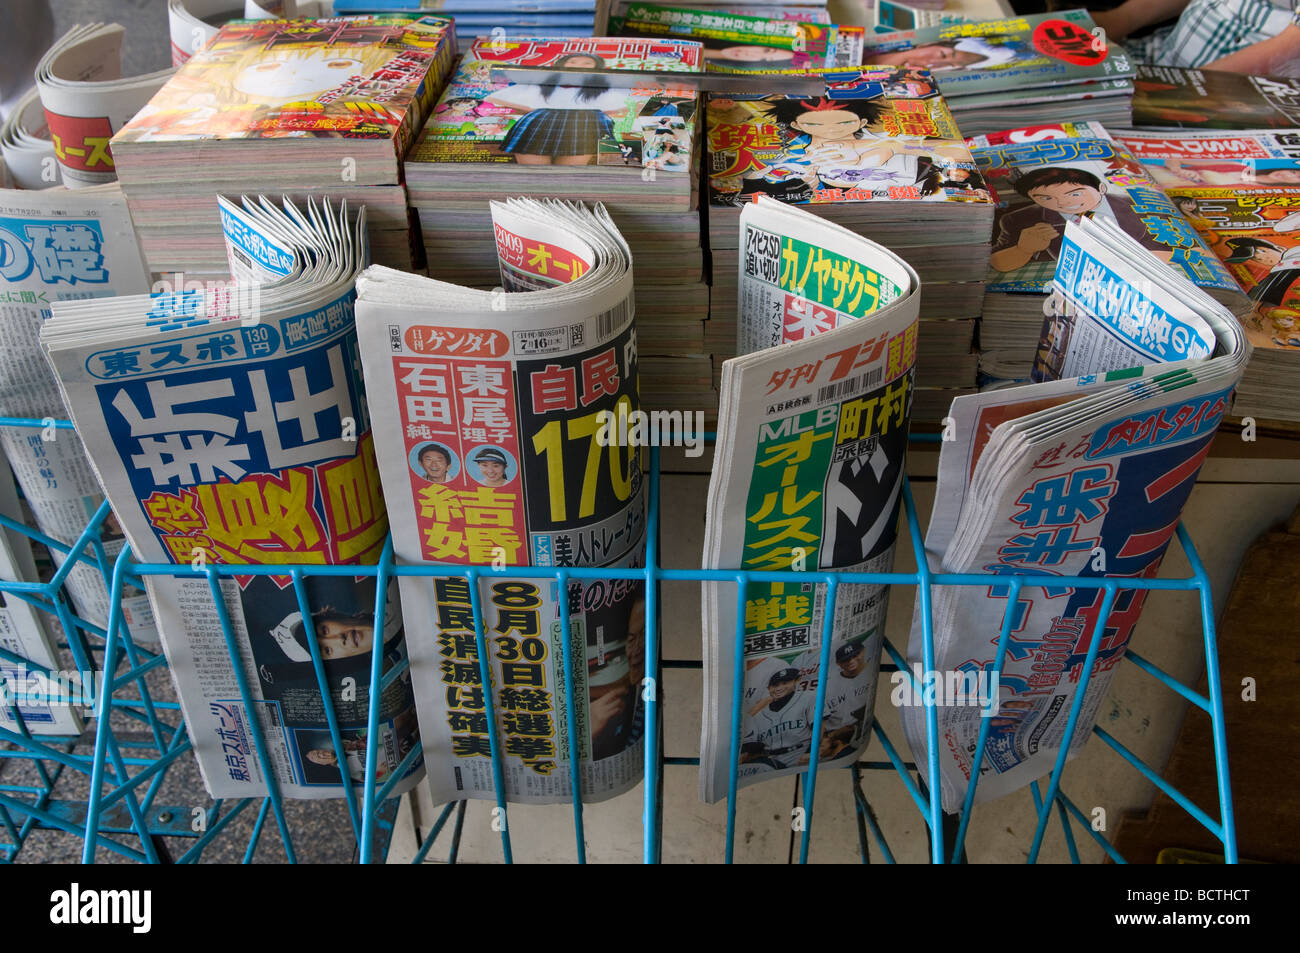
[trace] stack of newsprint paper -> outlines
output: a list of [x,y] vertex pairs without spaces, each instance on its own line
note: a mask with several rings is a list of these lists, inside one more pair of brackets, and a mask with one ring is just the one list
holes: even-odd
[[[393,513],[393,549],[403,564],[637,568],[645,563],[645,486],[638,450],[621,436],[640,419],[631,260],[626,243],[605,211],[562,202],[513,199],[492,205],[492,225],[501,265],[501,288],[487,292],[373,266],[358,282],[358,325],[384,495]],[[511,801],[567,802],[576,779],[585,800],[601,800],[632,788],[642,777],[644,742],[645,605],[643,580],[570,580],[564,592],[555,579],[517,578],[487,572],[472,588],[464,577],[401,577],[402,606],[412,625],[411,667],[433,800],[495,797],[487,710],[496,712],[503,791]],[[476,615],[489,634],[491,697],[483,689],[475,637]],[[571,674],[572,707],[566,689],[566,671]]]
[[[888,572],[892,563],[917,356],[919,281],[915,271],[892,252],[843,228],[764,196],[740,212],[741,246],[748,250],[738,296],[741,355],[723,364],[718,440],[708,499],[704,567],[713,569]],[[823,764],[849,765],[869,740],[888,593],[884,586],[839,585],[830,643],[822,639],[827,597],[821,586],[751,582],[744,590],[743,615],[733,585],[704,584],[704,693],[700,796],[711,802],[727,795],[730,759],[738,758],[741,785],[806,769],[815,751]],[[814,261],[845,277],[841,286],[800,279]],[[784,320],[787,312],[825,311],[823,326],[807,329]],[[744,626],[743,659],[737,653],[737,625]],[[840,298],[838,286],[871,291]],[[730,727],[739,717],[739,736]]]
[[0,129],[0,154],[3,158],[3,168],[0,172],[0,180],[5,188],[40,190],[61,184],[61,175],[47,121],[40,100],[38,91],[34,86],[15,103]]
[[[231,249],[232,284],[197,291],[123,296],[104,300],[56,302],[40,336],[61,386],[64,400],[137,560],[184,565],[374,564],[380,559],[388,529],[363,394],[353,304],[365,239],[364,211],[352,217],[345,207],[309,201],[304,209],[261,199],[222,206],[242,247]],[[363,776],[372,648],[381,651],[386,672],[406,657],[396,583],[379,593],[373,577],[315,576],[296,586],[286,575],[224,577],[217,603],[204,577],[151,576],[145,581],[205,783],[213,797],[265,795],[270,774],[288,796],[337,797]],[[397,776],[397,792],[413,786],[420,772],[413,695],[404,673],[385,689],[380,702],[375,772],[381,783]],[[257,711],[246,710],[221,623],[227,624]],[[332,732],[322,704],[324,690],[333,697],[339,731]],[[313,656],[324,666],[319,681]]]
[[[0,415],[41,420],[66,416],[59,389],[39,344],[39,333],[52,304],[72,300],[98,303],[117,295],[141,294],[149,290],[148,278],[133,237],[127,207],[115,182],[72,190],[55,184],[59,178],[52,143],[19,129],[38,130],[39,102],[30,96],[20,101],[5,127],[2,144],[8,170],[17,181],[30,187],[0,189],[5,214],[0,226],[0,349],[5,357],[0,380]],[[0,443],[40,531],[68,545],[78,538],[105,498],[77,434],[66,431],[42,431],[0,427]],[[82,619],[99,626],[107,625],[110,604],[101,575],[84,562],[72,570],[67,583],[74,610]],[[134,638],[156,640],[150,609],[143,593],[128,586],[121,603]],[[114,520],[102,524],[101,540],[110,558],[119,551],[123,540]],[[52,558],[61,565],[64,553],[52,549]]]
[[[1154,577],[1252,348],[1232,313],[1108,220],[1083,220],[1066,225],[1049,315],[1038,347],[1034,383],[957,399],[951,410],[956,441],[943,443],[934,511],[925,542],[930,565],[943,572],[1137,578]],[[935,668],[985,677],[997,661],[997,638],[1008,612],[1019,649],[1002,657],[995,705],[953,702],[938,711],[939,783],[946,811],[960,808],[971,776],[977,778],[976,803],[1006,794],[1051,771],[1067,733],[1068,718],[1079,712],[1068,746],[1072,755],[1085,743],[1140,613],[1146,593],[1122,590],[1111,601],[1102,590],[1050,585],[1028,587],[1013,606],[1004,587],[936,587],[933,602]],[[923,708],[905,707],[902,721],[917,764],[926,770],[928,748]],[[919,609],[913,620],[908,659],[923,659]],[[1094,626],[1106,615],[1099,644],[1093,644]]]
[[56,154],[65,186],[77,189],[113,181],[117,177],[109,140],[156,94],[174,72],[171,68],[135,77],[121,77],[121,49],[126,29],[116,24],[96,23],[74,27],[51,46],[37,64],[35,80],[48,125],[48,130],[57,146]]

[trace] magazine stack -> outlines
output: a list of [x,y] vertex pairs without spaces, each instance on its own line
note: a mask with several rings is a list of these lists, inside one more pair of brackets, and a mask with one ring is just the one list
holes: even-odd
[[1156,256],[1237,314],[1247,314],[1252,304],[1215,255],[1142,166],[1098,123],[1068,123],[999,132],[967,140],[984,177],[999,199],[979,336],[981,381],[985,386],[1008,381],[1024,381],[1029,377],[1046,299],[1058,263],[1065,223],[1082,218],[1111,221]]
[[1156,132],[1120,131],[1116,135],[1146,167],[1248,295],[1253,307],[1241,318],[1255,353],[1238,389],[1232,410],[1235,416],[1300,421],[1300,402],[1295,398],[1300,381],[1300,130],[1234,131],[1166,130]]
[[861,65],[865,31],[861,26],[842,26],[826,22],[830,17],[809,17],[796,10],[788,15],[779,7],[746,9],[689,4],[682,7],[633,2],[623,5],[621,14],[610,19],[611,34],[661,39],[670,37],[697,40],[704,46],[704,68],[706,72],[752,76],[801,73],[815,74],[826,70],[851,69]]
[[1135,70],[1122,46],[1108,44],[1085,10],[1070,10],[1045,14],[929,27],[872,37],[863,53],[863,64],[931,69],[964,135],[972,137],[1005,128],[1009,113],[1022,125],[1088,120],[1121,125],[1130,125]]
[[[709,140],[709,221],[713,290],[707,338],[717,376],[723,361],[737,353],[736,298],[742,269],[756,250],[738,248],[740,211],[762,195],[794,205],[885,245],[917,271],[926,287],[920,299],[922,355],[917,371],[917,419],[939,420],[954,395],[975,386],[973,334],[983,295],[994,203],[928,72],[899,68],[865,69],[835,75],[814,95],[709,94],[707,105]],[[828,316],[816,307],[806,314],[790,312],[786,322],[812,331],[824,326]],[[844,276],[810,264],[798,281],[839,286]],[[844,287],[845,298],[858,291]]]
[[334,0],[333,8],[336,15],[387,13],[435,14],[455,18],[461,54],[467,52],[473,38],[479,35],[495,35],[505,38],[544,36],[550,38],[580,38],[592,36],[596,25],[596,3],[592,0]]
[[151,271],[195,275],[224,273],[226,255],[215,195],[255,191],[346,200],[367,206],[371,260],[407,268],[415,264],[400,163],[441,89],[454,57],[454,28],[449,20],[432,17],[376,16],[356,19],[240,20],[225,25],[114,138],[112,147],[141,246]]
[[[697,394],[710,390],[712,369],[702,341],[708,305],[698,205],[699,125],[698,93],[694,87],[665,85],[654,78],[697,72],[701,46],[691,41],[615,38],[506,40],[480,36],[460,65],[406,162],[407,188],[420,220],[430,277],[486,289],[501,284],[489,202],[501,196],[535,196],[602,201],[632,250],[637,265],[638,341],[646,367],[643,396],[649,405],[668,409],[687,398],[689,409],[698,408],[700,397],[683,398],[683,388],[694,387]],[[507,73],[532,82],[511,82]]]

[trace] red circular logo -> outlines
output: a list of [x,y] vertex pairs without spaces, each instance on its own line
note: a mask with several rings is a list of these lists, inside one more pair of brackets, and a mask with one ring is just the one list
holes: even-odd
[[1051,19],[1040,23],[1035,29],[1032,36],[1032,44],[1040,53],[1076,66],[1094,66],[1104,61],[1108,54],[1108,41],[1100,29],[1096,35],[1076,24],[1062,19]]

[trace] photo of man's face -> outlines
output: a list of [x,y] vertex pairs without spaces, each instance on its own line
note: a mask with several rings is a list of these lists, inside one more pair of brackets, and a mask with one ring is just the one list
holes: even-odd
[[421,467],[424,471],[427,479],[433,482],[444,482],[447,477],[450,462],[445,454],[435,448],[428,448],[421,453],[418,458]]
[[868,65],[895,65],[936,70],[959,68],[984,60],[984,55],[976,52],[958,51],[947,45],[941,44],[928,44],[914,47],[908,50],[883,54],[867,55]]
[[1048,185],[1037,186],[1028,192],[1028,197],[1040,206],[1063,215],[1077,215],[1095,210],[1102,202],[1103,191],[1084,184],[1065,182]]
[[327,660],[344,658],[370,652],[373,645],[374,626],[353,622],[328,620],[315,625],[317,638],[322,657]]
[[838,663],[841,674],[845,677],[852,678],[858,675],[865,668],[866,652],[859,651],[850,658]]
[[772,700],[777,701],[784,699],[793,694],[798,684],[798,678],[785,681],[778,681],[774,682],[769,685],[769,693]]

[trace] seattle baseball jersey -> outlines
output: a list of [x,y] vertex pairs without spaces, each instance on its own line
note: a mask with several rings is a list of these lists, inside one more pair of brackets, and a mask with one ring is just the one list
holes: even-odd
[[[746,719],[746,733],[743,739],[745,743],[760,742],[769,753],[788,749],[809,749],[812,738],[816,697],[815,692],[799,691],[783,706],[776,712],[768,705]],[[801,752],[797,750],[783,755],[782,760],[790,762]]]

